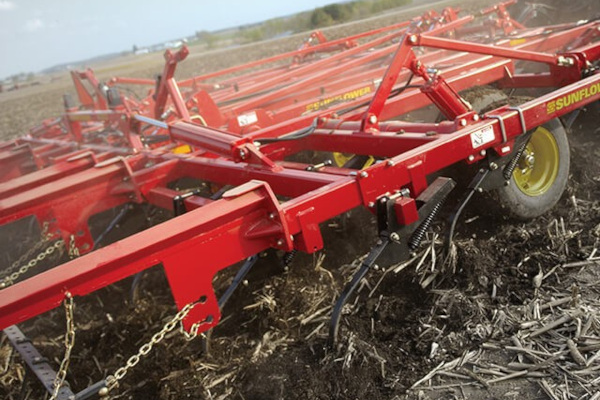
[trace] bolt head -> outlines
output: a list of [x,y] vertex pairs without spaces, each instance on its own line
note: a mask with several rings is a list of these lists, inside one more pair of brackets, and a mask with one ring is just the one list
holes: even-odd
[[360,177],[363,178],[364,178],[368,177],[368,173],[365,171],[361,171],[360,173]]
[[369,208],[373,208],[375,205],[375,203],[373,202],[369,202],[368,205]]
[[480,155],[483,156],[485,156],[487,153],[485,149],[484,149],[480,151]]
[[243,280],[242,284],[244,285],[242,286],[248,286],[249,283],[248,280]]
[[98,394],[100,397],[104,397],[108,395],[109,391],[107,387],[103,387],[98,392]]
[[387,166],[391,166],[390,167],[395,165],[394,161],[392,160],[387,160]]
[[478,122],[480,118],[478,114],[475,114],[473,117],[473,121],[477,122],[477,120]]
[[463,118],[459,121],[460,126],[464,126],[463,127],[467,125],[467,120]]
[[535,156],[531,153],[525,157],[525,160],[527,164],[527,166],[531,168],[532,167],[535,165]]
[[285,242],[281,239],[278,239],[277,242],[277,246],[282,246],[284,243]]
[[494,162],[491,162],[490,164],[490,168],[491,170],[495,170],[498,169],[498,165]]
[[474,155],[470,155],[468,158],[468,159],[470,162],[474,161],[475,158]]
[[399,240],[399,235],[395,232],[394,232],[390,234],[390,239],[395,241]]
[[373,115],[369,116],[369,123],[374,124],[376,124],[378,120],[377,116]]
[[411,35],[409,38],[409,42],[412,44],[416,44],[417,42],[417,36],[415,35]]
[[246,152],[242,149],[240,149],[239,154],[239,155],[241,159],[245,159],[246,157]]
[[273,220],[275,218],[275,214],[274,213],[270,213],[269,215],[269,219]]

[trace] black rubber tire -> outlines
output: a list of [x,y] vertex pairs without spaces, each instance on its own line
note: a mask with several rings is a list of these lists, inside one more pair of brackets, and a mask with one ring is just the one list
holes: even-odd
[[523,220],[535,218],[547,212],[554,207],[561,197],[565,189],[568,182],[570,165],[570,150],[566,132],[560,120],[554,119],[541,126],[551,133],[557,144],[559,161],[556,178],[550,187],[544,193],[534,196],[529,195],[522,191],[515,182],[514,173],[511,178],[508,186],[502,187],[495,192],[498,201],[503,210],[512,217]]
[[[554,207],[561,197],[566,187],[568,181],[570,165],[570,151],[566,132],[559,119],[554,119],[543,125],[554,137],[558,150],[559,165],[556,177],[551,187],[542,194],[534,196],[529,195],[520,190],[512,175],[508,186],[502,187],[489,193],[489,197],[484,202],[484,206],[487,211],[491,210],[498,211],[513,218],[521,220],[529,220],[544,214]],[[528,97],[518,96],[509,98],[505,93],[498,89],[488,86],[483,86],[470,89],[460,94],[472,105],[473,109],[483,114],[503,105],[508,104],[512,106],[519,105],[532,99]],[[474,176],[474,170],[471,166],[468,176]]]

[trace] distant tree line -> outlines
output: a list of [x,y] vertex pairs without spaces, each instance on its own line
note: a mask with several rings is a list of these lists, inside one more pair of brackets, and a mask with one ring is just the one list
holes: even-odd
[[262,23],[249,26],[243,26],[236,30],[229,30],[218,32],[200,31],[196,32],[197,41],[205,45],[208,50],[218,47],[253,42],[324,27],[362,18],[391,9],[405,6],[412,3],[412,0],[356,0],[343,3],[335,3],[320,7],[308,12],[300,13],[290,17],[275,18]]
[[310,24],[309,28],[316,28],[325,27],[334,24],[345,22],[378,13],[386,10],[403,6],[410,4],[413,0],[357,0],[352,2],[342,3],[335,3],[318,8],[313,11],[310,17]]
[[13,83],[26,82],[30,82],[34,80],[36,75],[32,72],[27,72],[29,73],[20,72],[22,73],[15,74],[10,76],[5,79],[5,81],[9,81]]

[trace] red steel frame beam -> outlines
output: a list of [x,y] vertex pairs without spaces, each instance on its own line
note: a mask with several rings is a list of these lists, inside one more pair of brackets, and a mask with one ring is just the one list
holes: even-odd
[[[109,118],[113,118],[112,115],[120,116],[116,114],[109,112],[92,112],[87,115],[73,113],[69,114],[73,116],[80,115],[88,119],[101,120]],[[490,78],[491,81],[499,79],[493,74],[488,73],[491,71],[484,69],[480,68],[476,71],[478,71],[480,75],[484,75]],[[214,140],[214,136],[215,132],[211,131],[209,136],[206,137],[209,139]],[[193,141],[185,140],[185,137],[180,137],[180,139],[183,139],[189,143],[198,144]],[[419,104],[420,103],[413,101],[409,102],[417,105],[413,108],[418,108]],[[499,69],[502,65],[500,64],[495,67],[499,72]],[[378,154],[374,148],[371,152],[376,155]],[[472,79],[469,75],[464,75],[463,78],[467,78]],[[423,96],[421,94],[421,102],[425,101]],[[37,194],[33,194],[29,197],[36,197],[37,199]],[[80,118],[70,117],[76,120]],[[23,204],[29,204],[26,200]],[[200,142],[200,145],[206,144],[201,142]],[[227,139],[223,143],[227,143]],[[63,201],[58,203],[63,204]],[[39,178],[43,180],[43,177]],[[23,200],[22,198],[17,200]],[[404,111],[407,112],[406,108]],[[365,149],[364,145],[362,148]],[[38,198],[39,202],[41,200]],[[82,222],[85,223],[85,220]],[[398,57],[395,59],[399,59]],[[415,93],[416,96],[416,92],[412,92]]]
[[[369,205],[384,193],[415,183],[415,178],[424,180],[426,175],[466,158],[481,149],[473,149],[471,135],[491,126],[494,130],[494,138],[485,148],[505,146],[499,120],[486,120],[451,134],[441,135],[434,140],[367,169],[362,177],[338,177],[326,185],[297,197],[280,206],[268,185],[254,181],[231,191],[221,200],[213,202],[182,217],[176,218],[3,290],[0,300],[0,329],[23,321],[59,305],[67,292],[76,295],[83,295],[159,263],[164,266],[177,304],[180,308],[191,302],[200,301],[188,316],[185,324],[188,328],[194,323],[201,323],[200,332],[204,331],[217,324],[220,316],[211,281],[220,269],[270,247],[292,249],[292,238],[310,244],[303,250],[311,252],[322,245],[316,225],[358,205]],[[600,99],[600,90],[592,90],[600,86],[600,75],[594,75],[521,106],[526,129],[532,128],[584,105]],[[517,111],[501,110],[508,141],[521,133],[521,120]],[[549,104],[581,92],[588,93],[577,102],[551,112]],[[202,254],[202,265],[198,265],[198,254]]]
[[[272,143],[257,149],[253,141],[268,132],[281,134],[281,124],[249,135],[238,135],[184,122],[165,124],[171,134],[183,141],[204,147],[231,160],[199,152],[187,155],[145,150],[129,159],[105,160],[91,168],[78,158],[69,170],[61,160],[46,175],[36,172],[17,181],[24,191],[15,192],[6,186],[7,195],[0,199],[0,224],[28,215],[37,215],[39,220],[49,218],[48,212],[59,210],[61,224],[68,220],[67,210],[77,207],[85,208],[74,225],[61,225],[66,232],[76,231],[92,214],[128,201],[149,201],[163,207],[174,193],[163,186],[173,178],[188,176],[219,183],[238,185],[216,202],[200,198],[187,204],[200,208],[3,290],[0,297],[0,329],[30,318],[59,305],[67,294],[83,295],[157,264],[163,264],[179,309],[190,302],[198,302],[185,321],[186,328],[200,322],[200,333],[217,324],[220,314],[211,281],[219,270],[268,248],[313,252],[323,246],[318,224],[357,206],[371,207],[378,197],[403,187],[411,188],[411,197],[417,197],[427,186],[426,175],[463,160],[479,161],[483,156],[482,150],[493,150],[502,156],[510,153],[514,138],[539,125],[600,99],[600,73],[587,77],[520,106],[518,111],[505,106],[493,111],[494,119],[480,118],[461,103],[454,87],[467,87],[482,80],[482,74],[493,76],[492,81],[498,81],[512,74],[512,61],[497,58],[526,59],[553,65],[565,62],[557,56],[533,51],[461,42],[424,35],[407,35],[403,39],[367,112],[356,112],[346,121],[321,120],[317,129],[308,136],[289,142]],[[408,93],[387,101],[402,68],[408,68],[427,82],[422,91],[454,120],[439,124],[413,124],[378,121],[401,110],[401,102],[415,95]],[[387,159],[360,172],[329,168],[312,172],[300,170],[303,165],[286,162],[274,163],[267,156],[279,159],[303,149],[313,149],[377,155]],[[473,70],[445,81],[429,75],[411,50],[416,44],[489,55],[473,61]],[[172,77],[172,64],[167,63],[155,114],[160,113],[169,96],[184,121],[187,109]],[[563,56],[575,60],[572,65],[565,64],[570,80],[581,67],[576,50]],[[491,128],[494,136],[478,147],[471,137]],[[31,143],[43,143],[50,148],[66,141],[39,137],[26,139]],[[584,57],[598,56],[600,44],[586,46]],[[250,152],[251,164],[242,161],[241,150]],[[306,117],[289,122],[287,127],[307,121]],[[407,134],[396,136],[397,127],[407,128]],[[88,204],[88,199],[103,200],[104,205]],[[281,204],[274,194],[292,198]],[[309,80],[318,78],[307,68]],[[557,74],[558,68],[550,67],[550,75]],[[202,254],[202,265],[198,265],[198,254]],[[348,121],[362,116],[362,122]],[[146,168],[147,161],[156,164]],[[70,201],[69,207],[60,203]],[[37,188],[32,182],[43,184]]]

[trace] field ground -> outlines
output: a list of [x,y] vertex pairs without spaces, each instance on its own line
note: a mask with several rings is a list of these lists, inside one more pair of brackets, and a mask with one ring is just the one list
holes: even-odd
[[[289,270],[282,268],[279,253],[266,252],[223,312],[224,320],[211,334],[209,354],[204,354],[199,340],[187,342],[178,334],[168,335],[124,380],[113,398],[138,399],[430,399],[598,399],[600,384],[600,154],[598,143],[599,107],[590,107],[577,121],[569,133],[572,161],[569,186],[555,210],[531,222],[514,221],[499,214],[489,215],[479,198],[468,210],[458,231],[452,260],[440,256],[444,222],[435,224],[422,251],[411,261],[386,270],[373,271],[363,283],[358,295],[344,311],[340,343],[332,350],[325,345],[331,306],[375,238],[375,224],[370,214],[359,209],[330,221],[323,229],[327,249],[313,257],[299,254]],[[134,302],[129,295],[130,279],[76,301],[75,317],[77,333],[68,379],[74,390],[79,390],[115,371],[174,314],[175,308],[161,268],[156,267],[145,275]],[[45,85],[0,94],[0,133],[6,139],[25,132],[34,122],[61,114],[63,93],[70,90],[70,80],[64,73]],[[178,69],[181,78],[296,48],[306,35],[231,49],[192,55]],[[43,393],[35,382],[24,382],[24,368],[3,337],[0,341],[0,398],[42,398]],[[44,354],[58,363],[63,353],[64,315],[60,309],[23,324],[22,328]],[[162,69],[162,56],[151,54],[139,58],[129,57],[116,63],[93,66],[103,80],[114,75],[152,77]],[[422,13],[416,9],[325,30],[326,36],[334,38]],[[139,211],[121,225],[121,234],[137,227],[143,215]],[[219,276],[214,286],[223,291],[236,270],[232,267]],[[156,223],[166,217],[158,212],[150,216]],[[16,233],[4,241],[19,243]]]

